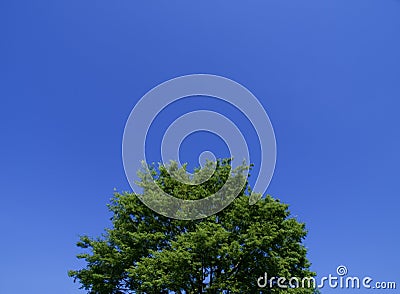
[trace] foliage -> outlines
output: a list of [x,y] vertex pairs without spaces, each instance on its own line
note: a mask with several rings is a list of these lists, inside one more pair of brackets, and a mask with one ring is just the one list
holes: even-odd
[[[106,294],[127,293],[290,293],[313,293],[312,289],[301,288],[295,289],[259,288],[256,280],[266,272],[269,277],[311,277],[316,275],[309,271],[309,263],[306,257],[306,249],[302,244],[302,239],[306,236],[305,225],[290,217],[288,206],[269,196],[255,201],[250,201],[254,205],[249,205],[249,196],[253,193],[247,184],[238,197],[225,209],[210,217],[192,221],[172,219],[155,213],[141,202],[142,195],[130,193],[115,194],[109,207],[113,215],[111,229],[107,229],[103,236],[99,238],[81,237],[77,245],[88,252],[77,256],[86,261],[86,268],[70,271],[69,275],[90,293]],[[217,161],[215,172],[209,180],[199,185],[182,184],[171,177],[167,167],[153,168],[151,176],[166,192],[186,199],[197,199],[208,196],[219,189],[231,172],[231,161],[227,159]],[[149,179],[142,175],[143,183]],[[194,173],[200,173],[200,168]]]

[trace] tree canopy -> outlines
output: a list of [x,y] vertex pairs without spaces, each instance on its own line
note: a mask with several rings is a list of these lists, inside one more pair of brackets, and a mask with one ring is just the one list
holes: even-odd
[[[69,271],[69,275],[79,282],[88,293],[108,294],[127,293],[298,293],[313,293],[313,289],[309,288],[282,289],[278,287],[260,288],[256,281],[267,273],[269,277],[312,277],[316,274],[309,270],[310,264],[306,257],[307,251],[302,242],[306,235],[305,224],[299,222],[291,216],[287,205],[269,196],[254,200],[251,189],[247,183],[231,204],[214,215],[195,220],[182,220],[169,218],[154,212],[140,201],[143,195],[132,193],[116,193],[108,207],[112,213],[112,227],[99,237],[82,236],[77,244],[85,252],[76,256],[87,264],[83,269]],[[217,160],[215,172],[207,181],[197,185],[192,185],[178,181],[171,177],[170,169],[165,166],[153,167],[150,179],[142,174],[142,182],[153,180],[166,192],[183,199],[200,199],[216,192],[232,172],[230,159]],[[196,169],[194,174],[201,173],[201,169]],[[183,166],[178,170],[185,171],[187,167]]]

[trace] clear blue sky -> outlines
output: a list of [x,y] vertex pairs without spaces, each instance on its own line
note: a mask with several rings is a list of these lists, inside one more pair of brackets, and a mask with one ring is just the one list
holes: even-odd
[[[121,141],[125,122],[132,108],[142,95],[159,83],[177,76],[195,73],[209,73],[225,76],[243,84],[257,96],[267,111],[275,128],[278,150],[277,167],[268,193],[290,204],[292,213],[307,224],[309,234],[306,240],[312,267],[320,276],[335,272],[337,266],[344,263],[353,275],[369,275],[376,280],[400,282],[399,230],[400,106],[400,2],[395,0],[211,1],[116,1],[1,1],[0,6],[0,124],[1,128],[0,177],[1,196],[0,293],[66,294],[82,293],[67,275],[67,270],[82,266],[75,258],[75,244],[80,234],[99,235],[110,222],[106,206],[115,187],[121,191],[129,189],[121,161]],[[194,146],[204,138],[200,134],[184,144]],[[182,146],[183,158],[192,159],[192,152]],[[337,293],[344,290],[326,290],[322,293]],[[364,293],[360,290],[347,292]]]

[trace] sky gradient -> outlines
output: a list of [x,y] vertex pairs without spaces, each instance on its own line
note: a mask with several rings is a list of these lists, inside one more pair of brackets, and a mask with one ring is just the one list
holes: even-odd
[[[337,265],[347,265],[350,275],[371,276],[375,280],[400,282],[399,229],[398,210],[400,206],[399,188],[400,146],[400,1],[390,0],[215,1],[114,1],[1,1],[0,6],[0,102],[1,150],[0,154],[1,226],[0,294],[65,294],[82,293],[66,272],[84,265],[74,257],[80,251],[74,246],[80,234],[98,236],[110,223],[107,205],[115,187],[118,191],[130,190],[122,165],[121,146],[124,125],[135,103],[148,91],[160,83],[178,76],[199,73],[221,75],[241,83],[256,95],[268,113],[274,127],[278,149],[276,170],[267,193],[289,204],[292,214],[305,223],[309,232],[305,242],[313,269],[320,276],[335,274]],[[173,106],[158,120],[159,125],[189,109],[218,109],[231,115],[246,129],[246,122],[226,107],[208,101]],[[193,148],[203,148],[201,144],[206,140],[223,156],[226,150],[216,138],[198,133],[182,145],[182,158],[190,162],[198,158]],[[363,293],[363,290],[322,289],[322,293]],[[249,144],[257,155],[256,141],[249,130]],[[158,149],[151,149],[149,159],[156,161]],[[160,139],[155,131],[151,137],[155,146]]]

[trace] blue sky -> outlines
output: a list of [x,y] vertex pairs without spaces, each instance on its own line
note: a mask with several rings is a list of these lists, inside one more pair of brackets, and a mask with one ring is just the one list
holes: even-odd
[[[275,129],[278,151],[276,171],[267,192],[290,204],[292,213],[306,223],[309,233],[306,242],[313,268],[320,276],[334,274],[338,265],[345,264],[352,275],[371,276],[376,280],[400,282],[398,245],[400,241],[398,231],[400,144],[399,129],[400,123],[400,1],[390,0],[220,1],[146,1],[138,4],[133,1],[2,1],[0,5],[1,44],[0,49],[0,124],[1,128],[0,179],[1,195],[0,294],[30,293],[82,293],[67,275],[67,270],[84,265],[75,259],[75,244],[80,234],[99,235],[109,223],[106,205],[112,196],[114,187],[121,191],[130,189],[124,174],[121,156],[121,142],[125,122],[135,103],[148,91],[159,83],[181,75],[203,73],[222,75],[243,84],[257,96],[267,111]],[[188,161],[195,160],[190,147],[204,140],[205,134],[198,134],[182,146],[182,157]],[[167,110],[177,117],[185,106]],[[218,141],[212,143],[222,155],[224,148]],[[323,293],[337,293],[344,290],[323,289]],[[257,149],[249,131],[249,145]],[[200,107],[214,109],[211,102]],[[363,293],[363,289],[348,292]]]

